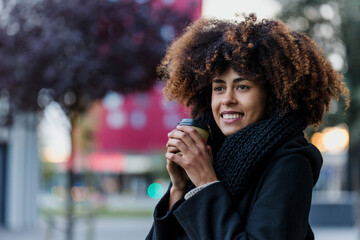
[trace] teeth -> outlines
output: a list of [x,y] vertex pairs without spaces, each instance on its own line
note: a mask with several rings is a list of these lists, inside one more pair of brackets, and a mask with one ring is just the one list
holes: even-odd
[[226,119],[232,119],[239,118],[239,114],[223,114],[223,118]]

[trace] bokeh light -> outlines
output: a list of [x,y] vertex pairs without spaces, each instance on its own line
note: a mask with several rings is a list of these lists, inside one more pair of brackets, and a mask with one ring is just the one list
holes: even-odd
[[311,138],[311,142],[322,152],[326,152],[330,154],[335,154],[347,151],[348,150],[349,142],[349,133],[347,128],[343,125],[337,125],[339,126],[325,128],[322,132],[318,132],[314,134]]
[[320,152],[324,152],[326,150],[322,140],[323,140],[323,134],[320,132],[316,132],[318,133],[313,134],[311,138],[311,143],[316,146],[319,150]]
[[149,196],[150,197],[154,199],[158,199],[162,197],[164,193],[164,189],[162,185],[159,183],[153,183],[151,184],[150,184],[147,190],[147,192]]
[[344,127],[336,126],[338,127],[333,127],[324,129],[323,134],[324,134],[323,141],[324,145],[326,149],[329,153],[336,153],[345,151],[348,149],[349,141],[349,134],[348,130]]

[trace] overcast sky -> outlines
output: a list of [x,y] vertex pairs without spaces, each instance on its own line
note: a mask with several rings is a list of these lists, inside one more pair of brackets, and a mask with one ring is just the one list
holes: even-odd
[[216,17],[228,19],[234,18],[236,13],[250,13],[255,12],[258,18],[258,19],[267,18],[273,18],[275,14],[281,10],[281,5],[275,0],[250,0],[252,1],[246,0],[203,0],[202,15],[206,17]]

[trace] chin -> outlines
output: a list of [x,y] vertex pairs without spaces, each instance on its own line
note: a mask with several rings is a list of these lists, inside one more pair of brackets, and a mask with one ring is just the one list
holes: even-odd
[[241,128],[230,129],[228,128],[224,128],[220,129],[225,136],[229,136],[241,130]]

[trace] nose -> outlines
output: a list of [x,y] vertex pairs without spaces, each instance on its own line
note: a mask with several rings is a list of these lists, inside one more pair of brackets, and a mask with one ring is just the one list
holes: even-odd
[[232,90],[228,89],[223,95],[223,97],[221,101],[222,104],[225,105],[229,105],[236,104],[236,100],[237,101],[235,97],[234,92]]

